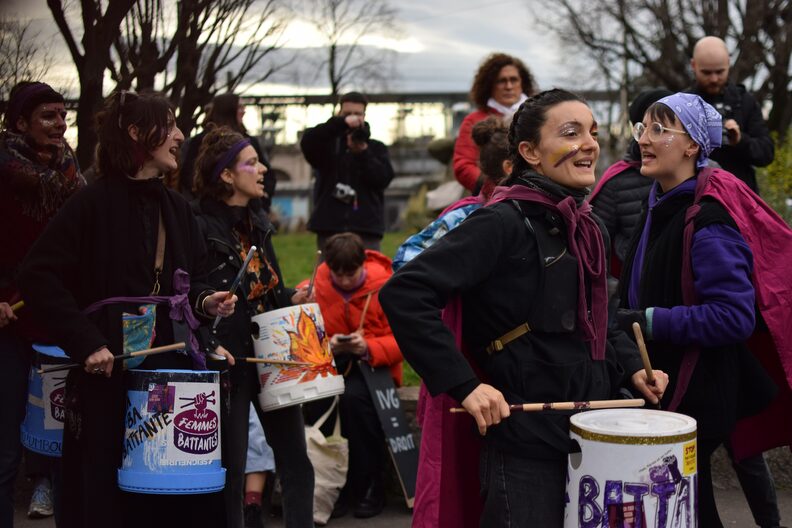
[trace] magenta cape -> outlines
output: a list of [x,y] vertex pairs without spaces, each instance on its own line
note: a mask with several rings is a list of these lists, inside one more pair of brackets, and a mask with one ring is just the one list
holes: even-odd
[[735,456],[740,459],[762,452],[768,449],[792,443],[792,422],[789,418],[789,410],[792,406],[792,308],[792,275],[789,271],[789,264],[792,260],[792,231],[782,218],[744,183],[729,172],[718,169],[702,169],[708,172],[708,177],[702,192],[722,204],[734,221],[753,254],[754,265],[753,282],[756,294],[756,302],[770,333],[757,331],[748,342],[749,348],[764,366],[779,387],[779,393],[773,403],[760,414],[741,420],[733,433],[732,442]]

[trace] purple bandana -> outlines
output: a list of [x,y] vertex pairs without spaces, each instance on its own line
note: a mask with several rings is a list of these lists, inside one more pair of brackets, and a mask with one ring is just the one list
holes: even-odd
[[721,146],[722,140],[722,119],[720,114],[710,105],[697,95],[679,92],[663,98],[657,102],[667,106],[673,111],[693,140],[699,145],[701,150],[697,162],[697,168],[703,168],[707,166],[708,156],[714,149]]

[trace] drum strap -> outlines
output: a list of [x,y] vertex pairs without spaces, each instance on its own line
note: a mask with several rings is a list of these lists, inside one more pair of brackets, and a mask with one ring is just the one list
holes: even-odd
[[529,324],[525,322],[490,343],[485,349],[488,355],[492,355],[493,353],[501,351],[506,345],[527,333],[531,331]]
[[154,274],[155,276],[154,285],[150,295],[158,295],[160,290],[160,285],[159,281],[160,275],[163,269],[165,245],[166,239],[166,232],[162,216],[162,212],[160,210],[159,214],[158,235],[156,248]]

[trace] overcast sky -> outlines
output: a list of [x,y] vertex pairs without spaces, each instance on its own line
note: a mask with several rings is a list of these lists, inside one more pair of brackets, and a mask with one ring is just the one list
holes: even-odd
[[[467,91],[479,62],[491,51],[501,51],[521,57],[533,72],[542,89],[556,85],[569,86],[570,65],[561,59],[563,55],[554,36],[539,28],[528,6],[537,4],[525,0],[400,0],[391,4],[397,7],[402,29],[401,39],[394,45],[399,50],[396,68],[397,76],[388,86],[389,90],[410,92]],[[53,53],[57,58],[51,74],[74,80],[73,67],[64,43],[57,30],[44,0],[12,0],[3,2],[11,14],[36,19],[35,28],[41,36],[53,44]],[[263,87],[261,91],[281,92],[288,87],[282,85]],[[289,38],[288,46],[293,47],[304,40]]]

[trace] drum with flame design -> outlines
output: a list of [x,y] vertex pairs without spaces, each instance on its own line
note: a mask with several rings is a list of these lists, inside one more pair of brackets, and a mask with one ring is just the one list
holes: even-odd
[[319,305],[312,303],[289,307],[254,316],[252,320],[255,357],[260,358],[308,363],[303,366],[288,366],[264,364],[257,365],[261,388],[259,401],[264,412],[344,393],[344,383],[335,366]]

